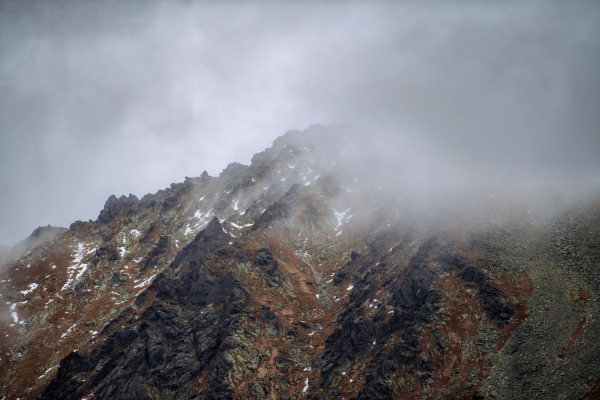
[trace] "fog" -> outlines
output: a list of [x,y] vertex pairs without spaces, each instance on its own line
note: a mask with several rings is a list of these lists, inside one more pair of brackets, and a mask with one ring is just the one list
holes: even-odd
[[217,2],[0,1],[0,243],[15,244],[39,226],[48,224],[66,226],[76,220],[95,219],[110,194],[142,196],[205,171],[216,176],[231,162],[249,163],[252,155],[270,146],[274,139],[292,129],[303,130],[313,124],[347,123],[376,132],[369,144],[374,154],[391,151],[388,139],[425,149],[469,168],[503,174],[518,171],[538,176],[574,174],[600,182],[600,2],[432,2],[422,5],[410,2],[342,3]]

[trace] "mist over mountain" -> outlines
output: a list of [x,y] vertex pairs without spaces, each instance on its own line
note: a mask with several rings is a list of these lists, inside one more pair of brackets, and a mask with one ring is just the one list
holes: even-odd
[[231,162],[247,163],[287,129],[305,129],[312,124],[350,123],[384,136],[379,151],[386,152],[389,142],[400,138],[473,168],[507,175],[510,171],[539,175],[574,175],[600,182],[600,3],[595,1],[437,2],[276,2],[140,1],[0,0],[0,204],[0,243],[12,246],[39,226],[68,226],[72,221],[94,219],[110,194],[142,196],[204,170],[215,177]]
[[598,357],[600,302],[600,186],[584,178],[500,174],[474,169],[449,156],[349,125],[335,124],[288,132],[251,158],[250,164],[230,163],[216,178],[206,172],[145,196],[109,196],[95,220],[73,222],[68,229],[43,226],[15,247],[4,249],[0,277],[0,395],[7,399],[305,399],[499,399],[595,399],[600,393],[600,364]]

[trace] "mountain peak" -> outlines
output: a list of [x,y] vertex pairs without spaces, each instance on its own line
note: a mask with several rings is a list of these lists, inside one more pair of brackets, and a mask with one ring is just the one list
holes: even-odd
[[253,158],[249,166],[233,162],[216,178],[204,173],[139,199],[135,196],[110,196],[96,221],[72,223],[70,230],[43,227],[31,237],[48,239],[31,251],[5,261],[0,272],[1,299],[0,394],[8,399],[110,399],[123,397],[141,399],[351,398],[355,399],[534,398],[542,393],[569,393],[570,398],[593,398],[599,390],[600,370],[597,354],[600,287],[598,280],[600,221],[598,189],[588,185],[531,185],[527,179],[476,172],[426,152],[416,152],[395,139],[375,140],[364,130],[343,125],[315,126],[303,131],[289,131]]

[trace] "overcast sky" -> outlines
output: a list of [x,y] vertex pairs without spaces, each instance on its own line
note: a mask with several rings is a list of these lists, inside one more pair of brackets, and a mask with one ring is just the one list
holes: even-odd
[[251,157],[289,129],[303,130],[313,124],[344,122],[392,135],[405,135],[439,152],[479,168],[501,172],[518,171],[557,174],[573,173],[600,181],[600,1],[440,2],[318,3],[127,1],[0,1],[0,243],[12,244],[28,236],[38,225],[67,225],[76,220],[95,219],[110,194],[143,196],[206,170],[216,176],[230,162],[249,163]]

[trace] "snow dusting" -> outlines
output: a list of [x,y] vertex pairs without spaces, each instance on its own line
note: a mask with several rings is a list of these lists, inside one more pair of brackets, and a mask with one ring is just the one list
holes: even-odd
[[81,263],[84,257],[96,251],[96,248],[89,250],[84,244],[80,243],[78,245],[78,249],[71,264],[67,269],[67,274],[68,278],[66,284],[61,288],[61,292],[62,291],[69,287],[72,283],[79,279],[87,269],[87,263]]
[[[11,314],[16,324],[20,323],[18,317],[18,315],[16,311],[16,305],[18,304],[14,303],[16,304],[12,304],[10,308],[11,312]],[[12,326],[14,326],[14,324],[9,325]]]
[[249,224],[239,225],[235,223],[231,222],[230,224],[235,227],[235,228],[240,229],[247,227],[252,226],[252,224]]
[[76,325],[75,323],[74,325],[69,328],[66,332],[61,335],[61,338],[63,338],[67,336],[70,332]]
[[155,274],[150,277],[146,279],[133,287],[136,288],[141,288],[139,287],[147,286],[152,280],[156,275],[157,274]]
[[24,295],[26,295],[30,293],[38,287],[38,284],[36,283],[31,283],[30,285],[29,283],[28,289],[20,292]]
[[335,217],[337,218],[338,222],[336,229],[340,227],[342,225],[342,221],[345,217],[345,216],[351,208],[346,209],[348,210],[341,212],[336,211],[338,210],[333,209]]

